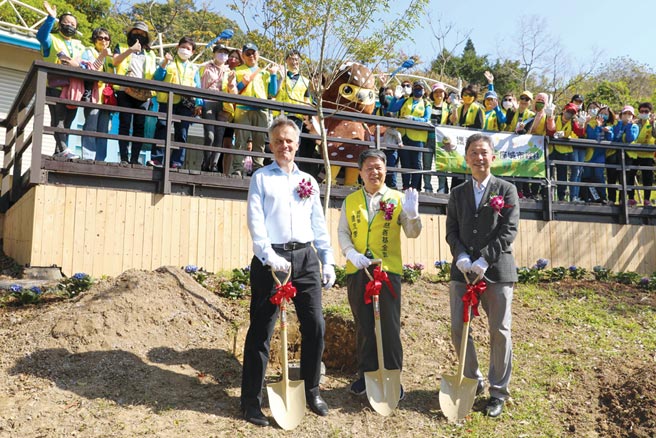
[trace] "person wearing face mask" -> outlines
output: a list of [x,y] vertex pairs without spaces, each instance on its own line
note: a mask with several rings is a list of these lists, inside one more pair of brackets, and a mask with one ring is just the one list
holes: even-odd
[[[93,45],[87,48],[83,54],[82,59],[90,69],[110,73],[114,73],[112,52],[110,48],[111,39],[107,29],[100,27],[93,30],[91,38]],[[85,123],[82,131],[89,132],[108,133],[111,112],[108,105],[106,109],[84,108]],[[107,138],[83,136],[81,141],[82,145],[82,159],[90,159],[98,161],[105,161],[107,154]],[[89,83],[92,88],[88,99],[93,103],[105,104],[105,96],[102,91],[105,87],[105,83],[101,81]]]
[[512,108],[508,109],[506,113],[506,120],[505,131],[519,133],[525,131],[527,123],[532,120],[535,114],[530,108],[531,101],[533,100],[533,96],[531,92],[525,89],[520,96],[518,105],[516,109]]
[[[231,49],[228,55],[227,64],[230,70],[234,71],[238,66],[243,64],[241,57],[241,51],[238,49]],[[221,170],[224,174],[229,175],[232,161],[232,154],[221,153],[216,167]],[[223,148],[229,149],[233,147],[234,131],[233,127],[226,127],[224,131],[223,144]],[[234,115],[235,109],[234,104],[228,104],[224,103],[224,109],[230,112],[230,122],[234,121]]]
[[[202,88],[219,92],[225,92],[237,94],[237,89],[235,79],[235,72],[229,68],[227,62],[229,54],[228,48],[221,44],[217,44],[213,50],[213,59],[204,64],[200,69],[201,83]],[[203,119],[225,122],[231,121],[234,110],[232,104],[227,102],[204,100],[202,115]],[[204,146],[223,147],[225,127],[216,125],[204,124]],[[201,167],[202,171],[218,172],[219,152],[203,151],[204,157]]]
[[[620,112],[620,119],[613,127],[613,141],[629,144],[635,143],[640,131],[639,126],[634,122],[635,112],[634,108],[629,105],[625,105]],[[609,172],[608,179],[609,184],[615,184],[621,181],[620,174],[621,170],[612,169],[616,172]],[[614,164],[620,164],[621,160],[618,153],[616,152],[607,158],[607,163]],[[625,164],[630,167],[634,164],[632,155],[627,152],[625,155]],[[626,180],[626,185],[634,185],[634,174],[630,176],[630,171],[627,171]],[[609,189],[609,202],[616,203],[615,190]],[[624,202],[621,192],[620,193],[620,202]],[[633,203],[629,202],[629,206],[635,206],[635,200]]]
[[[636,139],[636,143],[653,147],[655,143],[654,130],[654,117],[652,113],[653,107],[651,103],[647,102],[639,104],[637,125],[639,129],[639,133]],[[639,170],[642,177],[642,185],[647,186],[652,186],[654,181],[654,173],[653,169],[654,163],[654,152],[634,151],[627,151],[626,154],[632,161],[634,166],[645,166],[651,168]],[[651,206],[650,198],[651,194],[651,190],[644,190],[644,200],[643,205],[646,207]],[[628,190],[629,202],[629,206],[634,206],[638,203],[635,200],[635,190]],[[637,169],[631,169],[627,171],[627,181],[634,181],[638,171]]]
[[[190,37],[182,37],[177,45],[175,58],[171,53],[166,53],[164,58],[156,70],[153,79],[188,87],[201,88],[200,76],[198,68],[190,59],[196,47],[195,41]],[[173,94],[173,114],[188,117],[197,116],[202,113],[203,99]],[[191,123],[187,121],[174,122],[174,141],[186,144],[188,131]],[[179,148],[171,151],[170,163],[165,163],[176,170],[185,164],[186,148]],[[164,165],[164,153],[163,148],[154,147],[149,164],[156,166]],[[155,139],[166,139],[167,124],[165,119],[159,119],[156,126]],[[167,92],[157,92],[157,99],[159,106],[159,112],[166,114],[169,95]]]
[[[424,96],[424,87],[422,81],[414,81],[412,88],[412,96],[397,100],[390,105],[389,112],[398,112],[400,118],[420,122],[429,123],[432,110],[431,104]],[[404,146],[425,147],[428,136],[428,131],[403,128],[399,128],[399,132],[401,133]],[[422,153],[405,149],[399,149],[399,157],[403,168],[422,170]],[[407,174],[403,173],[402,178],[403,191],[413,187],[417,192],[421,190],[422,175],[419,173]]]
[[[581,127],[575,117],[578,111],[576,105],[569,103],[564,108],[562,114],[554,119],[550,118],[547,119],[547,135],[556,139],[561,138],[579,138],[585,135],[584,127]],[[550,160],[568,161],[572,161],[573,150],[572,146],[566,145],[553,145],[553,140],[549,146],[548,152]],[[568,171],[568,166],[563,164],[556,164],[557,181],[562,182],[568,181],[567,175]],[[558,201],[565,201],[567,189],[567,184],[559,183],[557,189]]]
[[488,90],[484,96],[484,122],[483,129],[489,131],[501,131],[503,126],[506,124],[506,113],[503,112],[499,103],[497,94],[494,89],[494,75],[489,71],[485,71],[484,75],[488,81]]
[[[483,107],[476,102],[478,91],[478,87],[470,84],[461,89],[462,102],[458,101],[453,102],[450,113],[449,122],[452,125],[470,128],[479,129],[483,128],[485,116]],[[451,186],[452,189],[465,182],[464,177],[452,177]]]
[[[588,107],[590,115],[595,113],[595,119],[590,121],[586,126],[586,138],[598,141],[613,141],[613,136],[612,128],[615,122],[615,115],[609,107],[605,106],[600,106],[590,111],[592,104]],[[585,182],[605,184],[604,172],[604,168],[600,167],[585,167],[583,171],[582,181]],[[591,147],[586,150],[586,162],[597,164],[605,164],[607,149]],[[607,204],[606,190],[602,188],[598,188],[592,187],[586,191],[583,199],[589,202],[599,202],[603,204]],[[613,169],[616,175],[617,171]]]
[[[449,106],[446,100],[446,89],[444,83],[438,82],[432,85],[432,91],[430,97],[433,102],[431,114],[431,124],[435,126],[448,124],[449,110]],[[423,155],[424,170],[429,169],[433,162],[436,148],[436,142],[435,129],[428,133],[427,143],[429,151]],[[448,194],[448,188],[446,176],[438,176],[438,188],[437,193]],[[433,190],[431,182],[431,175],[424,175],[423,179],[425,191],[431,193]]]
[[[391,105],[395,100],[393,87],[384,86],[379,89],[379,100],[378,105],[374,110],[373,115],[391,117],[395,117],[395,114],[388,112]],[[384,142],[385,138],[393,138],[392,143],[396,146],[402,146],[403,144],[401,136],[395,128],[394,135],[386,130],[390,129],[381,125],[381,130],[380,134],[382,139],[381,142]],[[398,161],[398,149],[394,148],[383,148],[386,157],[388,168],[396,168]],[[397,172],[387,172],[385,179],[385,185],[397,189]]]
[[[278,74],[279,66],[275,64],[270,64],[264,67],[259,67],[259,51],[256,44],[249,42],[242,47],[242,57],[244,64],[235,68],[237,85],[239,93],[244,96],[266,99],[272,98],[278,94]],[[266,127],[269,123],[268,112],[265,108],[241,104],[237,104],[235,112],[235,124],[259,127]],[[265,152],[266,134],[262,132],[238,129],[235,132],[235,148],[243,151],[250,150],[261,152]],[[233,155],[230,173],[235,176],[241,176],[244,171],[244,155]],[[265,160],[261,157],[253,157],[253,171],[263,167]]]
[[572,96],[570,103],[577,107],[577,113],[581,111],[583,111],[584,99],[583,95],[579,94],[576,94]]
[[[150,39],[148,27],[143,21],[136,21],[127,29],[127,45],[120,43],[115,46],[113,61],[116,70],[116,74],[131,77],[145,79],[152,79],[156,69],[156,60],[155,53],[151,51],[149,45]],[[118,133],[123,136],[144,137],[146,116],[142,114],[133,114],[126,112],[119,112],[119,126]],[[142,95],[135,93],[129,87],[115,86],[118,106],[125,108],[148,110],[150,106],[149,92]],[[132,141],[131,146],[128,140],[119,140],[119,151],[121,163],[140,164],[139,158],[143,144],[141,141]]]
[[[70,13],[61,14],[59,18],[59,28],[53,32],[53,28],[57,17],[57,8],[44,0],[44,8],[49,15],[39,29],[36,36],[41,46],[41,53],[44,60],[52,63],[75,67],[80,67],[80,63],[85,47],[80,40],[73,38],[77,31],[77,19]],[[64,103],[58,103],[54,105],[48,105],[51,121],[51,127],[70,129],[77,112],[77,108],[69,109]],[[63,133],[54,133],[55,145],[55,157],[73,159],[80,158],[70,150],[67,145],[68,135]],[[60,76],[49,75],[45,95],[59,98],[62,93],[62,88],[68,85],[68,79]]]

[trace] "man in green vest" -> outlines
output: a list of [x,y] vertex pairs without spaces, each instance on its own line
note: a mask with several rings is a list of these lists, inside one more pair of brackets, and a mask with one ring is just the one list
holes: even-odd
[[[73,67],[79,67],[85,47],[80,40],[73,38],[77,32],[77,20],[71,13],[62,13],[59,18],[59,28],[57,32],[51,33],[57,18],[57,8],[44,1],[44,8],[49,15],[39,29],[36,36],[40,44],[42,56],[45,61]],[[64,103],[59,103],[48,106],[51,118],[51,127],[70,129],[77,112],[77,108],[69,109]],[[64,133],[58,132],[53,134],[56,143],[54,157],[74,159],[80,158],[67,147],[68,135]],[[69,85],[68,77],[49,75],[46,91],[46,95],[52,97],[60,97],[62,93],[62,88]]]
[[[356,337],[359,378],[351,386],[350,391],[357,395],[364,395],[366,391],[364,373],[379,369],[374,328],[374,317],[371,303],[365,305],[365,290],[369,278],[363,270],[370,267],[372,259],[382,259],[382,269],[387,275],[393,291],[384,283],[379,294],[385,369],[402,369],[403,354],[400,336],[401,277],[403,267],[401,253],[401,227],[408,238],[415,238],[419,236],[422,226],[418,210],[418,192],[411,187],[404,194],[385,185],[386,170],[386,155],[381,150],[369,149],[361,153],[358,162],[359,172],[365,187],[348,195],[342,206],[338,229],[338,236],[341,249],[348,260],[346,265],[348,297],[356,326]],[[401,399],[405,396],[401,387]]]

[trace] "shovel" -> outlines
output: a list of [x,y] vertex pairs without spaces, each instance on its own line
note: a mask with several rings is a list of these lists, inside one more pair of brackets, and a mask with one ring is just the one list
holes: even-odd
[[[287,301],[295,295],[296,289],[288,282],[291,275],[291,269],[283,286],[272,270],[273,278],[277,285],[278,292],[271,299],[274,304],[278,303],[280,310],[281,358],[282,364],[282,380],[277,383],[272,383],[267,385],[267,391],[270,408],[274,419],[283,430],[291,430],[297,427],[300,423],[305,413],[306,401],[304,384],[304,380],[296,381],[290,381],[288,374],[287,329],[286,312]],[[275,297],[280,300],[274,301]]]
[[[439,400],[440,407],[447,420],[454,423],[464,419],[472,409],[475,400],[478,380],[470,378],[464,376],[464,368],[470,323],[471,311],[470,300],[465,300],[465,306],[463,318],[464,322],[460,346],[458,373],[457,375],[443,375],[440,383]],[[471,293],[476,294],[474,290],[477,286],[472,285],[465,274],[468,290],[467,294]]]
[[[387,416],[391,414],[397,406],[400,398],[400,370],[388,370],[384,368],[384,358],[380,317],[379,294],[373,294],[372,301],[374,314],[376,342],[377,348],[378,370],[364,373],[367,397],[374,410],[383,416]],[[366,268],[366,272],[372,283],[374,279]],[[380,259],[372,260],[372,264],[379,263],[383,263]]]

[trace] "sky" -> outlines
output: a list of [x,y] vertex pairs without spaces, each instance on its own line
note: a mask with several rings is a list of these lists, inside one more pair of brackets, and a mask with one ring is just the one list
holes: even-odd
[[[622,56],[628,56],[638,63],[648,65],[651,69],[656,70],[655,40],[651,24],[656,13],[656,2],[648,0],[638,4],[613,0],[586,1],[582,0],[549,0],[536,2],[511,0],[489,1],[490,0],[458,1],[431,0],[430,15],[436,20],[439,16],[443,23],[453,23],[453,41],[447,40],[447,47],[453,47],[457,30],[461,35],[469,32],[478,55],[488,55],[490,60],[505,58],[517,59],[517,37],[521,17],[544,16],[545,32],[560,42],[569,57],[570,63],[592,63],[594,50],[601,50],[601,54],[593,60],[599,63]],[[409,55],[418,54],[424,63],[417,68],[428,68],[439,51],[425,20],[414,30],[415,41],[398,45]],[[397,16],[407,8],[409,0],[399,0],[393,7]],[[240,17],[220,7],[216,10],[242,25]],[[462,53],[463,44],[456,49],[457,56]],[[642,33],[638,27],[639,21],[645,24]],[[576,72],[576,66],[572,65],[572,72]]]

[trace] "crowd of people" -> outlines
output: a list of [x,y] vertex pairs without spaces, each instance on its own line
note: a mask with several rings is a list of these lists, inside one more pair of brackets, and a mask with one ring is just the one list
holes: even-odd
[[[402,118],[435,126],[448,125],[484,130],[550,136],[549,159],[561,162],[554,166],[558,200],[576,203],[594,202],[609,204],[623,201],[615,188],[577,186],[569,183],[618,184],[622,172],[614,166],[604,169],[603,164],[618,166],[622,159],[615,149],[574,146],[557,141],[563,138],[584,138],[650,146],[656,143],[655,116],[651,103],[640,103],[637,111],[629,104],[617,111],[600,102],[585,103],[583,95],[577,94],[558,112],[547,93],[524,91],[517,96],[513,93],[497,94],[492,73],[485,72],[488,86],[479,104],[479,88],[471,84],[449,94],[445,85],[438,82],[429,88],[425,82],[404,80],[396,87],[382,85],[376,115]],[[140,78],[296,104],[311,104],[309,79],[300,73],[300,53],[294,50],[287,53],[284,67],[271,63],[261,64],[258,46],[247,42],[240,51],[218,43],[213,49],[213,60],[200,64],[191,61],[197,45],[191,37],[183,37],[173,52],[158,61],[150,47],[151,35],[147,24],[138,20],[126,32],[127,39],[112,46],[112,38],[107,29],[97,28],[92,33],[89,47],[76,38],[77,21],[71,13],[61,14],[56,30],[57,10],[46,1],[44,6],[49,15],[37,33],[44,59],[56,63]],[[173,115],[203,118],[204,146],[259,152],[269,151],[266,129],[275,114],[261,107],[173,94]],[[155,93],[145,89],[85,81],[50,75],[46,95],[103,104],[107,109],[84,108],[84,132],[108,133],[113,105],[124,108],[165,112],[169,93]],[[431,193],[445,193],[465,181],[463,177],[437,176],[437,187],[433,187],[433,168],[437,144],[434,130],[398,129],[398,147],[385,150],[387,166],[418,170],[413,173],[404,173],[399,182],[394,171],[387,175],[386,185]],[[179,168],[185,165],[186,148],[173,149],[169,163],[164,163],[163,148],[152,146],[150,161],[139,160],[143,145],[149,138],[164,139],[167,132],[165,118],[159,118],[152,133],[146,134],[146,113],[118,112],[118,135],[134,137],[132,141],[118,140],[121,163]],[[264,166],[264,157],[222,153],[205,150],[200,170],[240,176]],[[652,186],[654,178],[654,153],[647,151],[626,151],[624,158],[625,165],[642,167],[627,171],[627,184],[634,185],[639,172],[643,186]],[[107,160],[107,138],[82,135],[82,159]],[[69,129],[78,109],[59,103],[49,106],[52,127]],[[72,159],[79,158],[68,146],[67,134],[55,132],[55,156]],[[520,198],[538,199],[545,195],[539,183],[517,183]],[[186,144],[191,121],[174,122],[174,141]],[[313,140],[303,139],[299,152],[300,157],[319,157],[317,146]],[[290,118],[304,132],[309,132],[302,114],[290,114]],[[234,129],[225,126],[228,122],[255,127],[259,130]],[[314,165],[299,163],[302,169],[316,176],[319,172]],[[628,205],[636,206],[636,190],[628,190]],[[650,206],[651,190],[644,190],[643,205]],[[401,146],[424,148],[425,152],[405,149]],[[590,163],[599,167],[588,167],[583,163]]]

